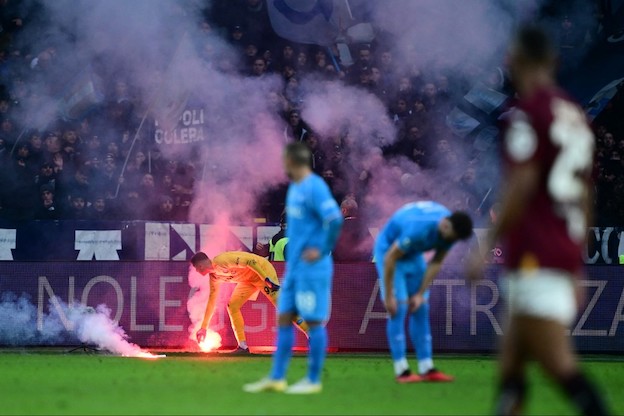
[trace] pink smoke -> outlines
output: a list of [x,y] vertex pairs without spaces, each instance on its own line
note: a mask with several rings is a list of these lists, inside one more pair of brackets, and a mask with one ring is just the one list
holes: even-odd
[[[191,323],[188,329],[189,335],[189,339],[196,343],[196,333],[200,326],[203,320],[208,299],[210,293],[209,276],[203,276],[196,271],[192,266],[189,266],[188,280],[190,287],[195,289],[189,297],[187,304],[187,309]],[[231,236],[228,218],[225,213],[217,218],[215,223],[211,226],[204,237],[205,244],[201,250],[211,258],[225,251],[243,249],[239,246],[236,246]],[[222,339],[221,336],[217,331],[217,327],[214,318],[207,329],[206,341],[198,346],[203,351],[210,351],[220,348]],[[231,295],[234,285],[222,284],[218,298],[222,299]],[[220,302],[216,302],[218,308]]]

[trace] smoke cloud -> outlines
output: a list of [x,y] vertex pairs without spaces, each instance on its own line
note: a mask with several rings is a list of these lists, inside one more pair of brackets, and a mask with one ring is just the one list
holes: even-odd
[[[519,2],[490,0],[471,2],[457,0],[441,2],[435,1],[388,0],[367,3],[369,18],[377,30],[376,59],[370,62],[373,67],[380,67],[379,55],[387,50],[391,53],[393,72],[391,78],[395,91],[382,98],[378,91],[366,91],[362,88],[345,86],[343,82],[324,82],[311,78],[302,83],[303,118],[324,142],[324,148],[329,154],[336,141],[344,148],[337,164],[346,172],[347,184],[340,197],[355,195],[365,208],[364,214],[371,225],[378,225],[403,203],[417,199],[431,199],[442,202],[452,209],[463,209],[482,219],[495,198],[499,168],[495,143],[486,149],[480,148],[474,137],[457,138],[447,126],[447,114],[477,82],[500,91],[504,82],[504,62],[507,46],[515,28],[521,22],[535,19],[544,1],[528,0]],[[396,96],[420,96],[427,101],[425,89],[430,82],[438,89],[439,97],[444,93],[450,107],[441,106],[434,112],[431,106],[424,122],[415,123],[424,133],[420,139],[429,163],[417,163],[408,155],[388,156],[386,150],[394,143],[406,138],[413,123],[409,120],[389,119],[385,104],[393,114]],[[588,8],[580,2],[570,2],[565,12],[574,22],[587,25]],[[561,20],[547,19],[542,21],[556,38],[561,24]],[[401,91],[397,85],[402,77],[410,81],[412,90]]]
[[[186,221],[215,224],[210,241],[219,242],[228,240],[230,224],[237,225],[250,222],[258,198],[267,188],[283,182],[285,178],[281,166],[281,150],[286,141],[283,122],[277,114],[272,97],[284,87],[278,75],[252,78],[238,72],[241,62],[233,49],[226,45],[221,37],[199,24],[204,20],[201,2],[162,1],[157,4],[150,0],[72,1],[62,1],[41,3],[41,13],[46,23],[44,31],[37,27],[20,35],[21,43],[32,45],[33,55],[51,51],[50,67],[39,68],[31,81],[40,92],[37,102],[24,102],[23,115],[38,114],[39,120],[29,120],[29,127],[42,128],[53,122],[58,110],[59,85],[69,84],[84,67],[104,79],[123,81],[131,88],[136,118],[129,123],[140,130],[137,134],[137,145],[147,150],[157,145],[165,158],[181,161],[194,169],[193,199]],[[202,136],[194,143],[154,143],[154,122],[163,137],[171,138],[185,107],[194,105],[203,108]],[[189,285],[200,289],[189,300],[188,307],[193,324],[189,331],[192,339],[203,314],[208,294],[207,279],[199,279],[189,274]],[[100,127],[110,136],[120,135],[120,128],[114,120],[104,119]],[[217,242],[218,248],[203,247],[212,257],[225,247]],[[110,94],[113,86],[108,85],[104,91]]]
[[[254,77],[237,70],[248,65],[216,31],[202,25],[209,2],[165,0],[155,4],[150,0],[122,1],[59,0],[52,2],[30,2],[39,8],[39,21],[27,27],[17,38],[17,45],[26,45],[34,58],[31,79],[26,80],[37,94],[21,106],[29,128],[43,128],[53,121],[58,109],[59,93],[87,67],[96,77],[125,82],[131,86],[137,120],[133,120],[134,128],[144,121],[140,134],[142,144],[153,142],[154,122],[166,133],[171,132],[186,104],[196,102],[206,110],[203,138],[196,146],[159,144],[163,155],[194,163],[196,179],[195,196],[188,219],[197,222],[211,222],[225,215],[231,223],[249,222],[261,191],[285,181],[281,170],[280,151],[285,142],[284,121],[278,116],[273,98],[285,86],[278,74]],[[366,14],[376,29],[378,43],[393,53],[395,76],[422,77],[423,81],[437,83],[439,77],[454,78],[468,86],[487,77],[488,71],[501,64],[509,37],[515,24],[535,13],[543,2],[538,0],[510,1],[434,1],[388,0],[369,2],[363,11],[355,10],[355,15]],[[362,162],[384,144],[394,143],[398,132],[385,118],[385,108],[370,94],[334,83],[302,81],[303,114],[306,121],[323,136],[339,136],[347,131],[357,149],[347,156]],[[572,1],[567,14],[576,18],[582,12],[587,15],[587,7]],[[114,134],[119,134],[118,127],[108,119],[103,128]],[[106,85],[103,91],[110,95],[114,86]],[[392,168],[403,163],[394,161],[383,168]],[[458,149],[460,161],[466,150]],[[351,178],[351,189],[359,183]],[[460,87],[451,81],[450,89]],[[439,180],[426,185],[439,185]]]
[[[87,72],[101,92],[90,97],[93,105],[100,106],[114,98],[115,85],[98,86],[102,79],[128,84],[132,98],[134,120],[106,117],[99,121],[103,136],[118,137],[127,129],[137,138],[137,146],[149,151],[157,147],[165,157],[185,162],[195,182],[190,187],[194,195],[186,220],[214,224],[209,247],[201,247],[212,257],[222,250],[241,248],[229,245],[229,225],[250,224],[255,213],[258,198],[266,189],[285,182],[280,155],[287,138],[285,132],[286,125],[275,102],[285,85],[280,75],[250,76],[237,69],[248,66],[214,29],[201,25],[204,19],[203,1],[105,0],[58,0],[37,2],[39,21],[25,28],[15,41],[29,50],[31,71],[25,81],[33,93],[20,104],[18,116],[28,128],[44,129],[54,122],[68,84]],[[385,152],[407,132],[387,111],[387,104],[371,92],[336,81],[321,81],[316,78],[299,79],[299,97],[303,120],[320,136],[321,144],[328,154],[335,147],[343,148],[334,161],[343,173],[342,196],[354,194],[372,225],[378,225],[403,203],[415,199],[436,199],[456,209],[466,205],[465,173],[472,169],[479,185],[477,195],[484,196],[499,173],[493,164],[483,163],[471,145],[453,137],[444,127],[444,116],[428,126],[429,155],[434,166],[422,166],[403,156],[388,157]],[[438,1],[386,0],[372,2],[367,10],[378,35],[393,53],[396,81],[400,75],[440,84],[440,77],[450,80],[450,93],[483,80],[491,74],[482,69],[499,66],[514,22],[538,8],[540,1]],[[182,144],[154,140],[156,128],[170,139],[184,108],[193,104],[204,109],[201,135]],[[190,272],[189,285],[199,289],[187,304],[193,325],[189,330],[191,338],[202,317],[208,294],[207,279]],[[28,316],[28,303],[20,298],[7,305]],[[43,334],[22,334],[24,341],[31,335],[41,341]],[[440,152],[445,140],[452,151]],[[107,316],[103,309],[93,316]],[[90,337],[86,327],[78,331]]]
[[[26,28],[18,38],[18,44],[27,45],[37,59],[30,82],[38,92],[35,99],[23,103],[23,114],[32,127],[43,127],[54,120],[60,91],[85,68],[102,79],[122,81],[131,86],[136,118],[131,124],[136,128],[140,126],[139,143],[154,145],[154,122],[166,134],[171,134],[186,105],[194,103],[204,108],[202,137],[194,144],[157,143],[164,156],[190,162],[195,172],[194,198],[187,217],[188,221],[208,223],[223,220],[231,224],[248,223],[253,216],[259,196],[268,188],[284,182],[279,153],[287,140],[284,133],[285,125],[276,108],[275,97],[285,86],[279,75],[251,76],[240,69],[249,65],[215,30],[203,24],[207,2],[166,0],[155,3],[149,0],[123,1],[60,0],[39,3],[41,21]],[[501,62],[514,24],[539,9],[541,1],[434,1],[387,0],[370,2],[363,11],[376,29],[378,43],[393,53],[394,83],[402,75],[437,83],[446,78],[451,93],[488,77]],[[461,177],[466,162],[475,158],[470,144],[455,143],[449,163],[435,171],[423,172],[423,166],[411,166],[406,159],[385,161],[378,159],[378,150],[395,142],[403,132],[388,120],[385,106],[373,94],[335,82],[300,79],[303,118],[328,143],[339,138],[349,145],[349,154],[343,155],[354,172],[347,174],[348,190],[354,192],[365,182],[374,190],[366,193],[369,199],[395,206],[407,190],[415,197],[442,197],[453,192],[445,185],[449,177]],[[491,165],[478,167],[481,181],[497,176]],[[119,127],[108,118],[103,126],[111,135],[119,134]],[[428,140],[446,139],[447,132],[437,129]],[[104,90],[110,96],[114,86],[108,85]]]
[[[283,122],[276,113],[271,95],[284,88],[280,76],[249,77],[238,71],[244,66],[237,53],[206,25],[199,24],[204,20],[204,2],[167,0],[156,3],[146,0],[76,1],[38,2],[40,21],[26,27],[17,40],[18,45],[27,45],[33,58],[26,82],[35,93],[20,105],[20,117],[29,128],[44,129],[53,125],[71,86],[84,76],[93,81],[98,94],[89,95],[90,104],[102,107],[115,97],[116,82],[127,85],[132,103],[133,120],[120,120],[110,116],[97,117],[97,130],[108,141],[129,129],[132,137],[138,128],[136,152],[138,148],[145,153],[157,146],[164,157],[180,161],[195,179],[194,196],[187,220],[197,222],[211,222],[223,216],[236,223],[245,222],[251,217],[258,197],[264,190],[283,181],[280,155],[285,139]],[[202,107],[202,132],[185,143],[155,142],[155,123],[162,136],[170,140],[186,106]],[[109,85],[100,85],[105,79]]]
[[[54,345],[72,344],[78,342],[104,350],[114,354],[127,357],[156,358],[160,357],[143,350],[139,346],[128,341],[128,336],[120,325],[111,319],[111,311],[105,304],[99,305],[95,308],[87,306],[75,301],[71,307],[57,298],[50,300],[50,313],[45,313],[39,318],[37,309],[26,295],[18,296],[10,292],[4,292],[0,299],[0,344],[10,346]],[[60,306],[62,316],[57,311],[56,306]]]
[[451,70],[458,70],[469,65],[499,64],[497,60],[507,44],[518,15],[536,1],[498,1],[492,0],[469,2],[459,0],[443,1],[427,0],[415,2],[407,0],[391,0],[374,3],[373,20],[378,28],[390,34],[394,41],[392,49],[405,68],[415,67]]

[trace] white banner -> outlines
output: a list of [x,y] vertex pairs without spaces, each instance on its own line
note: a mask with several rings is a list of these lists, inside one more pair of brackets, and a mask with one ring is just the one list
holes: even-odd
[[188,145],[206,140],[205,123],[205,113],[203,108],[186,108],[182,113],[178,120],[177,124],[173,123],[173,127],[168,127],[157,121],[155,123],[155,128],[154,139],[156,144],[161,145]]
[[0,229],[0,260],[13,260],[13,256],[12,249],[16,249],[16,229]]
[[80,250],[76,259],[82,261],[99,260],[119,260],[119,255],[117,251],[122,249],[121,230],[75,230],[75,250]]

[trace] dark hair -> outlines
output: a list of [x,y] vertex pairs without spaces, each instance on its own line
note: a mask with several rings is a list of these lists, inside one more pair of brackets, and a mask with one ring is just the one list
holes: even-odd
[[354,198],[347,197],[345,198],[344,198],[340,205],[340,208],[345,211],[343,215],[352,217],[357,216],[359,206]]
[[454,231],[457,236],[459,240],[466,240],[472,236],[473,228],[473,223],[470,217],[467,213],[460,211],[455,211],[448,218],[452,225]]
[[284,154],[289,159],[297,166],[310,166],[312,156],[309,147],[305,144],[301,142],[291,142],[286,146]]
[[198,252],[194,254],[190,260],[191,264],[194,266],[196,266],[202,261],[208,260],[210,258],[203,252]]
[[525,60],[532,63],[547,64],[554,62],[556,58],[556,51],[550,38],[545,31],[541,27],[533,25],[527,25],[520,28],[516,35],[514,45],[518,54]]
[[50,184],[45,184],[40,187],[40,194],[44,192],[49,192],[53,194],[55,193],[55,191],[54,187]]

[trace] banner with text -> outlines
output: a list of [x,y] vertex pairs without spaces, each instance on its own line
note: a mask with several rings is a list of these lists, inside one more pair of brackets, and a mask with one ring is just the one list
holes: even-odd
[[[236,250],[251,251],[259,243],[266,244],[281,229],[275,224],[237,225],[228,226],[225,232],[214,225],[172,222],[132,221],[121,222],[111,221],[33,221],[13,223],[0,221],[0,261],[143,261],[172,261],[186,262],[197,251],[210,246],[212,250]],[[611,265],[624,264],[624,227],[594,227],[588,229],[588,247],[584,254],[585,262],[592,265]],[[482,243],[487,229],[475,229],[476,241]],[[500,247],[495,247],[497,263],[505,255]],[[376,237],[377,229],[370,228],[371,237]],[[461,255],[448,260],[456,262]],[[482,250],[489,250],[482,246]]]
[[191,145],[205,141],[207,138],[205,116],[205,111],[203,107],[195,106],[189,106],[177,112],[174,117],[179,114],[178,120],[162,120],[160,123],[157,119],[154,124],[154,142],[158,145],[168,145],[172,146],[176,145],[185,146]]
[[[70,304],[72,300],[93,306],[105,303],[111,310],[111,315],[129,334],[131,341],[145,347],[180,347],[192,349],[196,346],[188,338],[189,321],[186,308],[187,300],[192,291],[187,282],[188,265],[178,262],[153,262],[85,262],[31,263],[9,262],[0,263],[0,292],[27,296],[36,308],[37,316],[22,325],[40,326],[47,313],[64,315],[56,298]],[[433,284],[430,302],[434,348],[439,351],[465,352],[470,351],[494,351],[504,328],[502,295],[497,280],[497,268],[489,268],[486,280],[470,285],[463,279],[461,267],[446,266]],[[337,264],[335,268],[332,317],[328,325],[330,347],[342,350],[386,350],[385,313],[379,298],[379,288],[373,265],[368,263],[355,264]],[[581,283],[587,288],[588,298],[571,330],[576,344],[582,352],[624,352],[624,281],[621,277],[621,269],[614,266],[588,266],[588,279]],[[275,309],[263,295],[255,301],[249,301],[242,309],[250,346],[272,346],[275,338]],[[226,308],[230,291],[222,290],[211,327],[223,336],[224,345],[235,345]],[[11,327],[12,322],[0,322],[0,344],[4,328]],[[282,276],[283,264],[275,263],[278,273]],[[305,345],[305,339],[298,333],[298,345]]]

